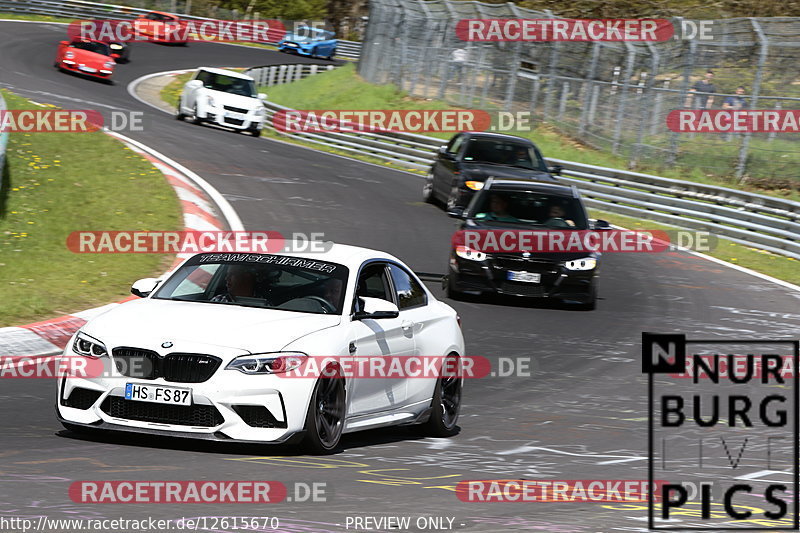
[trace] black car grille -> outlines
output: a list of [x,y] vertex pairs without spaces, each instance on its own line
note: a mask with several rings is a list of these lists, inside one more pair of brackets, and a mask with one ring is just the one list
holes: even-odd
[[223,423],[224,419],[220,413],[213,405],[195,405],[187,406],[162,404],[129,400],[115,396],[108,396],[101,405],[101,410],[110,416],[121,419],[196,427],[214,427]]
[[228,124],[239,126],[243,125],[244,121],[245,120],[229,118],[225,118],[224,121]]
[[540,285],[536,285],[528,283],[517,283],[506,281],[501,284],[500,289],[504,293],[530,297],[542,297],[546,296],[546,289]]
[[72,389],[69,397],[61,400],[61,405],[72,408],[84,410],[89,409],[99,398],[103,392],[77,387]]
[[221,364],[221,359],[214,356],[202,354],[175,353],[169,354],[162,358],[155,351],[133,348],[117,348],[112,351],[117,370],[125,376],[140,379],[153,379],[162,378],[168,382],[189,383],[200,383],[206,381],[214,374]]
[[277,421],[270,411],[265,406],[243,405],[233,405],[232,408],[246,424],[252,427],[265,428],[287,428],[286,422],[281,422]]
[[224,105],[223,108],[228,111],[245,114],[249,113],[247,109],[230,106]]
[[558,263],[549,260],[526,258],[520,255],[504,254],[497,254],[492,256],[495,265],[500,268],[506,270],[513,270],[542,273],[554,273],[557,269]]

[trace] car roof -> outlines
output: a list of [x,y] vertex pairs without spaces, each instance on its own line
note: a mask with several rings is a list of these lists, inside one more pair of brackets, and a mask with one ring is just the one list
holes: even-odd
[[517,136],[506,134],[490,132],[462,132],[467,136],[473,138],[486,138],[498,140],[504,140],[522,142],[529,144],[534,144],[532,140],[525,138]]
[[93,42],[103,44],[109,44],[109,42],[96,39],[84,38],[80,38],[82,39],[75,39],[70,42],[70,45],[79,44],[77,43]]
[[236,78],[249,80],[253,81],[255,79],[250,76],[237,72],[229,70],[211,67],[198,67],[198,72],[200,70],[220,75],[224,75]]
[[483,191],[500,190],[523,190],[551,194],[560,196],[579,197],[579,193],[575,187],[558,183],[530,180],[500,179],[491,179],[484,188]]

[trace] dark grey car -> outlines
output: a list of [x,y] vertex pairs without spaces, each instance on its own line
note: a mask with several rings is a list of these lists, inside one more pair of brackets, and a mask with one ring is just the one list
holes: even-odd
[[423,191],[423,200],[432,203],[438,201],[445,203],[448,209],[466,206],[476,191],[480,190],[488,178],[541,181],[554,182],[561,169],[558,167],[548,168],[538,148],[528,139],[504,134],[475,132],[463,132],[454,136],[447,145],[440,148],[428,174]]

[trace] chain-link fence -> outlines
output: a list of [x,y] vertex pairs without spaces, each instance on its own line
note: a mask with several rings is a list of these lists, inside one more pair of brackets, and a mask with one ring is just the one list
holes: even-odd
[[[761,182],[768,187],[799,187],[800,133],[674,133],[667,128],[666,114],[675,109],[698,108],[800,109],[800,76],[796,64],[800,47],[800,18],[763,19],[743,18],[700,22],[672,19],[676,37],[664,42],[464,42],[456,36],[456,23],[463,19],[516,18],[554,18],[554,14],[523,9],[512,3],[496,4],[442,0],[373,0],[358,72],[373,83],[394,83],[415,96],[440,99],[457,106],[517,112],[530,111],[534,122],[545,121],[584,143],[626,158],[631,168],[676,167],[690,173]],[[709,69],[715,74],[709,85],[699,84]],[[703,30],[703,39],[683,38]],[[734,94],[741,85],[745,94]]]

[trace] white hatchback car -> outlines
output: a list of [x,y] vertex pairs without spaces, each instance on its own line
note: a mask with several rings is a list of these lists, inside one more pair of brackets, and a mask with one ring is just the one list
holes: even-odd
[[[277,443],[302,439],[314,454],[334,451],[343,433],[392,425],[422,424],[426,434],[441,437],[456,434],[464,378],[461,372],[443,372],[443,365],[463,364],[464,344],[458,316],[452,308],[436,299],[409,268],[391,255],[358,247],[334,244],[325,252],[267,254],[203,253],[189,258],[163,280],[145,279],[134,284],[131,291],[143,299],[126,302],[89,321],[69,342],[63,356],[89,358],[104,370],[97,375],[59,379],[57,413],[65,428],[75,431],[114,430],[208,439]],[[343,364],[361,357],[388,359],[405,357],[440,361],[428,374],[380,376],[342,373]],[[313,364],[323,367],[319,373],[299,373],[293,379],[287,374]]]
[[239,131],[246,131],[255,136],[259,136],[263,127],[266,115],[266,110],[262,102],[267,98],[263,93],[256,94],[256,86],[252,77],[233,71],[207,67],[200,67],[192,79],[185,84],[180,96],[176,112],[176,119],[182,120],[188,117],[196,124],[208,122]]

